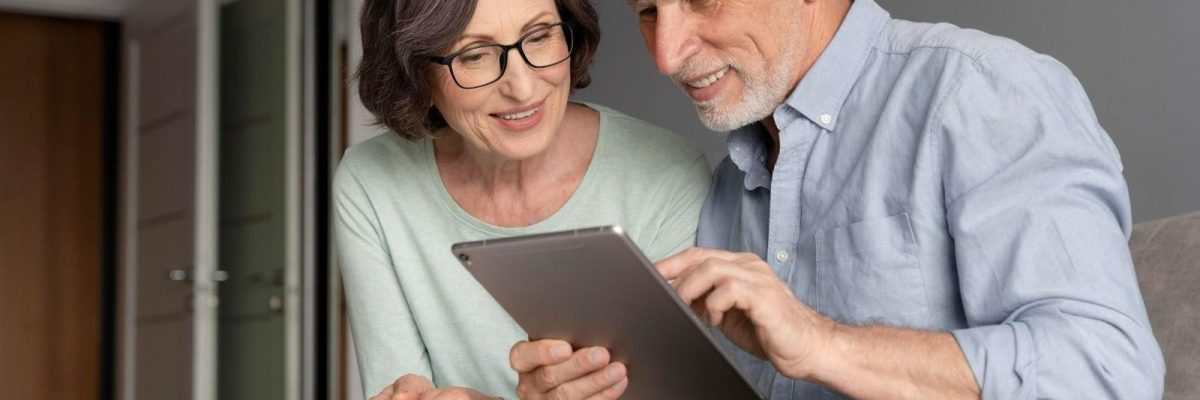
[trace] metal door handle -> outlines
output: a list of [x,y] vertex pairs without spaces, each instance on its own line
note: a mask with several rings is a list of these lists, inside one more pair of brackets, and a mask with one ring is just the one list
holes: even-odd
[[168,280],[176,282],[186,282],[192,280],[192,274],[190,270],[179,269],[175,269],[168,272]]
[[281,296],[277,295],[273,295],[268,298],[268,308],[270,312],[275,313],[282,313],[284,306],[284,300]]
[[[176,282],[186,282],[193,281],[193,274],[192,270],[179,269],[175,269],[168,272],[168,280]],[[223,282],[228,280],[229,276],[228,271],[218,270],[213,273],[213,280],[217,282]]]

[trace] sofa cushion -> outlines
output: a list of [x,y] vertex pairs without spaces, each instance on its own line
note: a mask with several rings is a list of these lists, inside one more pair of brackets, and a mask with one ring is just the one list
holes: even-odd
[[1200,399],[1200,212],[1135,225],[1130,246],[1142,294],[1144,298],[1154,333],[1164,353],[1167,366],[1164,399]]

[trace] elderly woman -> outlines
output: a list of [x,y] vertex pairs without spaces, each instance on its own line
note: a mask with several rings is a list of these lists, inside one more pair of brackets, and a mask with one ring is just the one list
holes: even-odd
[[[598,43],[597,13],[586,0],[366,0],[361,19],[365,55],[357,73],[361,98],[367,107],[390,132],[350,148],[334,179],[337,246],[348,300],[350,320],[365,389],[379,398],[431,390],[459,395],[515,397],[518,375],[509,365],[510,347],[529,337],[458,263],[449,250],[452,243],[602,225],[620,225],[651,259],[661,259],[693,244],[699,210],[709,184],[709,169],[701,152],[675,135],[605,107],[567,101],[572,90],[589,84],[588,67]],[[577,390],[619,393],[626,383],[623,370],[610,376],[595,370],[597,387]],[[608,355],[580,350],[573,357]]]

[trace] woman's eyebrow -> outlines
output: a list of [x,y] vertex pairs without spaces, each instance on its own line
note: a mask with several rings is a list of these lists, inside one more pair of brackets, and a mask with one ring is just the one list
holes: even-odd
[[[465,33],[460,36],[459,44],[469,39],[475,39],[472,41],[489,41],[494,42],[496,41],[494,37],[490,35],[481,33]],[[554,15],[548,11],[543,11],[528,20],[521,29],[522,33],[530,27],[539,23],[544,23],[544,17]]]
[[524,32],[532,26],[540,23],[544,23],[544,17],[553,16],[553,14],[547,11],[543,11],[533,17],[522,27],[521,31]]

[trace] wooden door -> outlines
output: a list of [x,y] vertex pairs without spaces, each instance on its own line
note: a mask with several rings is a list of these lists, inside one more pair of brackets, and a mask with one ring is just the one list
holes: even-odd
[[0,397],[16,399],[92,399],[100,395],[102,322],[103,166],[104,105],[114,94],[104,92],[106,23],[0,13],[0,236],[0,393]]

